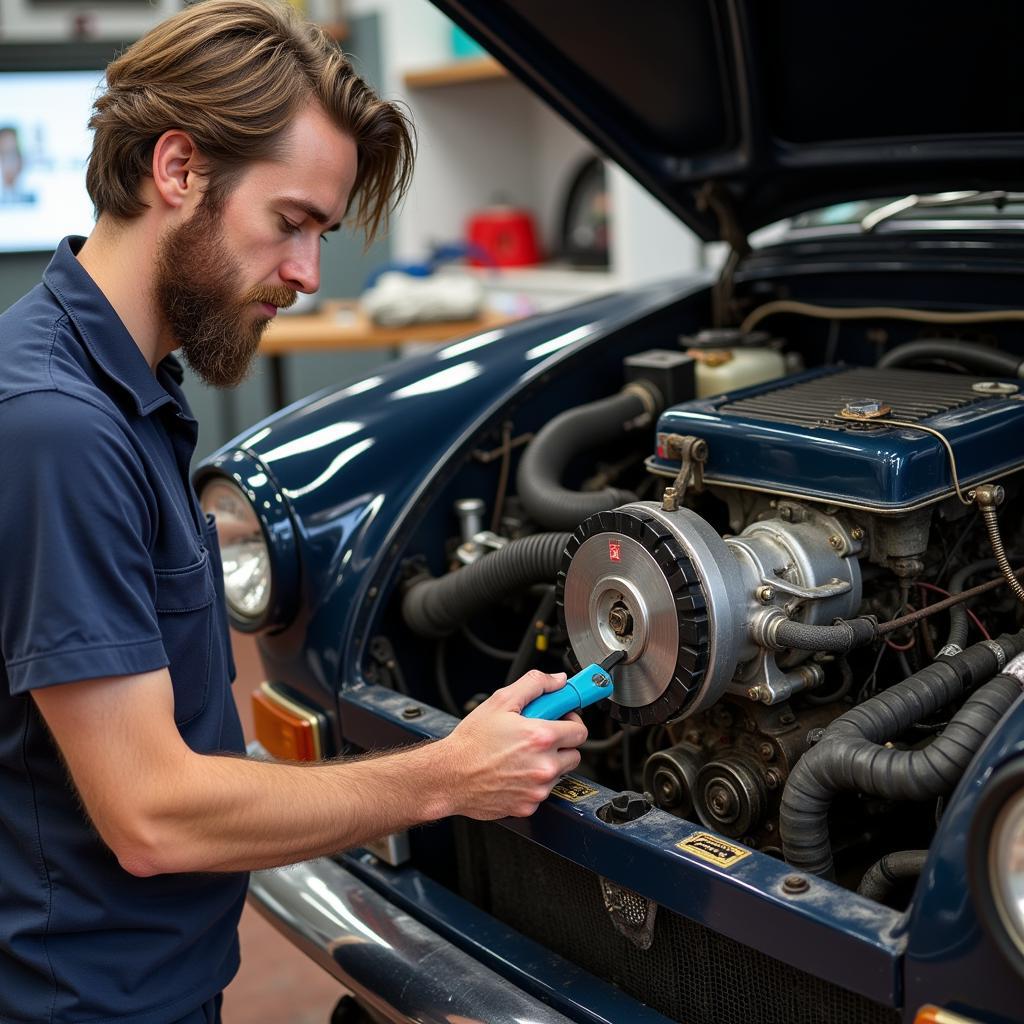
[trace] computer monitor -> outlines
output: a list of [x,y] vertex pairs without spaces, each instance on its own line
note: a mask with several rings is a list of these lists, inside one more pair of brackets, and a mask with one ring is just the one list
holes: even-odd
[[85,188],[85,169],[91,146],[91,133],[87,126],[94,100],[103,83],[102,70],[0,70],[0,252],[51,251],[66,234],[89,234],[94,222],[93,209]]

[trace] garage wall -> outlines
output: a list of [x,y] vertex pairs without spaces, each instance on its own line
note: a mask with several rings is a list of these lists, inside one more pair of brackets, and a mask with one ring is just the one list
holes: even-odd
[[[271,411],[269,399],[269,369],[260,361],[251,378],[233,393],[220,393],[206,387],[189,374],[185,389],[201,424],[197,457],[202,457]],[[323,249],[321,297],[342,298],[358,296],[371,269],[390,258],[390,240],[380,240],[367,252],[361,238],[342,232],[333,236]],[[327,385],[365,374],[388,357],[379,353],[330,353],[292,356],[285,362],[290,402]],[[119,49],[121,42],[79,43],[51,39],[44,48],[28,42],[0,42],[0,69],[24,67],[103,66]],[[376,87],[383,79],[379,17],[369,12],[352,18],[345,49],[352,54],[360,73]],[[22,254],[0,254],[0,310],[4,310],[39,281],[52,253]],[[0,0],[0,25],[10,39],[13,13],[21,17],[24,4],[12,4],[12,0]],[[33,22],[14,20],[19,33],[33,32]],[[41,31],[32,37],[49,34]]]

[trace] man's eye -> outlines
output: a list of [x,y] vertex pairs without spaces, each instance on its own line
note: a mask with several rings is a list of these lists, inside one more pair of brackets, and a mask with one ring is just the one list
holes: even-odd
[[294,234],[300,230],[298,226],[292,223],[282,216],[280,219],[280,226],[282,231],[287,234]]

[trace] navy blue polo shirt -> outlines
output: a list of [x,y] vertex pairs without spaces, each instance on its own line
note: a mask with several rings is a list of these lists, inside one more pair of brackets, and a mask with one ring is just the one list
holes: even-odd
[[[40,284],[0,317],[0,795],[0,1020],[164,1024],[182,1019],[224,987],[238,969],[237,925],[248,877],[242,874],[131,876],[90,827],[30,691],[76,681],[170,668],[176,723],[186,743],[199,753],[244,751],[243,737],[229,686],[233,675],[215,530],[202,514],[188,476],[197,433],[180,385],[180,366],[169,356],[153,373],[120,319],[75,257],[80,238],[62,241]],[[113,731],[104,739],[114,746],[122,740]]]

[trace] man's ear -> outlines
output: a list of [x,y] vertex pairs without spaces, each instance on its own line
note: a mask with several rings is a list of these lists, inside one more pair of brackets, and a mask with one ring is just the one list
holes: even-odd
[[175,128],[162,134],[154,145],[152,160],[152,181],[158,196],[171,209],[183,209],[196,206],[202,194],[202,175],[198,172],[201,162],[198,149],[188,132]]

